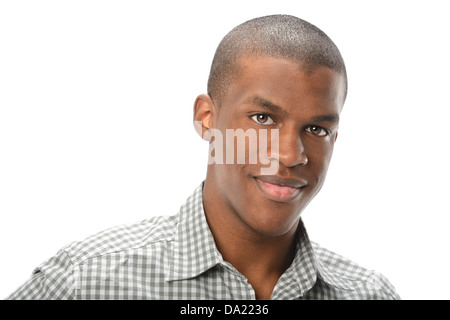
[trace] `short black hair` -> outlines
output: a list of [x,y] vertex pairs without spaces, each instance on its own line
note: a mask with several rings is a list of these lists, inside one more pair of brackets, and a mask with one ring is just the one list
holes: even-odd
[[269,15],[244,22],[233,29],[222,39],[215,53],[210,72],[207,89],[208,95],[220,106],[229,86],[238,73],[238,60],[244,56],[254,57],[267,56],[290,60],[299,64],[304,71],[311,71],[318,66],[325,66],[343,75],[345,80],[345,98],[347,91],[347,77],[345,65],[340,52],[332,40],[319,28],[304,20],[290,15]]

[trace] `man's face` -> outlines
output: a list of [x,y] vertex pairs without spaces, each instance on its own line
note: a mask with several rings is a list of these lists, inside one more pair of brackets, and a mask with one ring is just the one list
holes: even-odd
[[276,236],[284,234],[296,228],[302,211],[318,192],[323,185],[337,135],[339,115],[342,108],[344,97],[344,81],[342,76],[326,67],[317,67],[307,74],[296,64],[286,60],[267,57],[256,58],[242,58],[239,74],[230,86],[227,93],[212,119],[212,127],[221,131],[225,137],[226,129],[258,130],[263,129],[279,129],[279,154],[271,154],[269,143],[266,154],[271,158],[278,160],[278,172],[269,176],[261,176],[261,167],[269,167],[260,163],[254,164],[213,164],[211,169],[214,173],[217,195],[216,203],[224,208],[223,212],[240,225],[259,234],[267,236]]

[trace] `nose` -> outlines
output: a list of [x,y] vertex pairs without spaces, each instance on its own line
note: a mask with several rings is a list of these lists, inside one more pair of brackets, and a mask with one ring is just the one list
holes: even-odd
[[306,165],[308,162],[308,158],[305,149],[304,145],[299,134],[297,130],[287,130],[282,133],[280,129],[279,138],[279,148],[278,159],[281,164],[286,167],[294,167],[298,165]]

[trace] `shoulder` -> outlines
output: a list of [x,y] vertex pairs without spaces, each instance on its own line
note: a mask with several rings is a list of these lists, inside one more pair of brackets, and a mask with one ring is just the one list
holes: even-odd
[[394,287],[385,276],[378,272],[363,267],[353,261],[342,256],[332,251],[322,247],[316,243],[311,243],[317,260],[319,276],[327,285],[334,287],[345,292],[348,297],[359,299],[400,299]]
[[132,224],[125,224],[106,229],[83,240],[73,242],[59,250],[69,257],[72,263],[81,263],[86,260],[105,255],[111,254],[115,254],[126,251],[155,246],[172,240],[175,232],[178,220],[177,216],[158,216]]
[[[156,263],[160,263],[166,251],[165,245],[171,242],[177,226],[177,216],[159,216],[133,224],[116,226],[105,230],[89,237],[84,240],[74,242],[59,250],[57,254],[46,261],[34,270],[31,278],[7,298],[10,299],[78,299],[81,285],[89,286],[100,280],[103,275],[110,271],[114,272],[121,268],[127,267],[127,260],[132,268],[140,265],[132,259],[143,260],[136,252],[142,252],[145,256],[150,255],[150,259],[146,260],[151,264],[151,258],[155,258]],[[91,279],[93,283],[88,283],[84,279]]]

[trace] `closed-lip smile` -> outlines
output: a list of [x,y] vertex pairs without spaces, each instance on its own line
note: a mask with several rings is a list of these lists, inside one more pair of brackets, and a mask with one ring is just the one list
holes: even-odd
[[274,201],[279,202],[288,202],[292,201],[301,193],[301,189],[308,184],[304,181],[299,179],[293,178],[285,178],[277,176],[255,176],[254,179],[258,188],[263,194],[267,198]]

